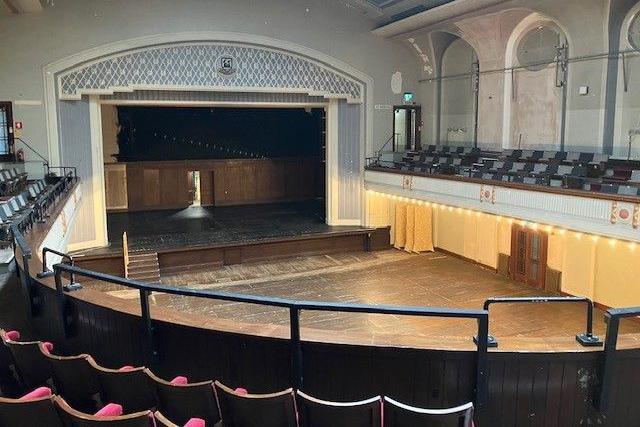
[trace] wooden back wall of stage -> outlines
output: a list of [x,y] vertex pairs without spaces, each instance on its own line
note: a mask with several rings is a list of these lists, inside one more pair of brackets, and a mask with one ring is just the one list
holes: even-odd
[[323,166],[316,158],[281,158],[275,159],[186,160],[182,161],[171,161],[116,163],[105,164],[106,203],[108,211],[133,211],[163,209],[175,209],[187,207],[191,204],[189,171],[200,171],[201,204],[205,206],[209,205],[222,206],[303,200],[321,196],[324,181]]

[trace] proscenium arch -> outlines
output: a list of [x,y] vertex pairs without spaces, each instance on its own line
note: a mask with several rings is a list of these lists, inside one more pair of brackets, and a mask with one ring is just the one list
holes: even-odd
[[[48,157],[51,165],[60,165],[62,150],[59,129],[62,111],[61,92],[58,87],[59,76],[74,70],[100,63],[106,59],[118,58],[160,46],[205,45],[214,44],[247,47],[300,59],[310,67],[318,67],[332,75],[336,75],[357,83],[361,88],[360,97],[350,97],[345,94],[325,92],[313,93],[306,88],[292,87],[271,88],[241,87],[230,86],[226,87],[154,86],[150,89],[172,91],[183,90],[224,90],[230,92],[259,92],[302,93],[327,97],[327,116],[334,121],[327,124],[327,154],[333,150],[335,158],[333,166],[327,165],[327,179],[335,187],[329,211],[326,219],[330,221],[329,212],[335,213],[331,216],[332,225],[359,225],[365,222],[365,207],[362,190],[357,198],[349,195],[351,202],[345,204],[341,202],[343,193],[364,188],[364,175],[363,168],[366,146],[372,146],[373,80],[370,76],[335,58],[315,50],[286,41],[251,34],[219,32],[188,32],[153,35],[114,42],[83,51],[52,63],[44,67],[45,107],[48,138]],[[99,95],[103,93],[128,92],[147,89],[133,84],[129,86],[108,88],[97,87],[87,93],[81,92],[74,98],[88,104],[91,150],[90,168],[91,178],[85,185],[94,197],[83,210],[87,215],[87,224],[93,222],[94,232],[89,232],[85,245],[73,249],[106,245],[106,220],[104,196],[104,181],[102,160],[101,145]],[[350,168],[359,167],[351,174],[338,157],[338,142],[348,141],[358,141],[349,148],[349,158],[357,158]],[[338,121],[347,120],[345,132],[338,132]],[[162,62],[151,66],[152,70],[162,69]],[[288,69],[289,77],[299,72],[294,68]],[[349,184],[342,184],[342,177],[348,178]],[[93,241],[91,235],[97,236]]]
[[558,29],[567,42],[569,48],[573,45],[567,29],[556,20],[552,18],[537,12],[532,12],[520,21],[511,33],[506,45],[505,56],[505,69],[503,107],[502,149],[511,147],[511,127],[512,93],[513,89],[512,80],[512,68],[518,65],[517,55],[516,54],[518,45],[524,36],[535,27],[540,25],[551,24]]

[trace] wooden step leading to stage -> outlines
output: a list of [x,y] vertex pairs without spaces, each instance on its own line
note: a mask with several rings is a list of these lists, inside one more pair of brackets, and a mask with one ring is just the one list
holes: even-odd
[[[390,247],[390,231],[388,227],[381,228],[364,228],[291,236],[286,236],[255,241],[243,241],[214,245],[162,249],[155,252],[142,252],[129,251],[129,267],[147,273],[157,260],[159,281],[160,274],[170,274],[188,271],[195,269],[257,261],[311,255],[351,252],[384,250]],[[78,266],[110,274],[125,276],[123,257],[122,253],[96,255],[79,255],[74,258]],[[150,281],[146,275],[141,275],[146,281]],[[136,273],[130,272],[129,276]]]
[[161,282],[159,261],[157,252],[129,252],[126,271],[126,277],[129,279],[145,282],[154,283],[159,283]]

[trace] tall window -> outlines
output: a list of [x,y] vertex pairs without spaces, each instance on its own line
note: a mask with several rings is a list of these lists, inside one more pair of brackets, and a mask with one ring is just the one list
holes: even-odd
[[640,12],[638,12],[633,18],[630,24],[628,38],[629,36],[629,41],[632,47],[640,52]]
[[0,102],[0,156],[10,154],[10,148],[13,144],[13,128],[12,107],[10,102]]

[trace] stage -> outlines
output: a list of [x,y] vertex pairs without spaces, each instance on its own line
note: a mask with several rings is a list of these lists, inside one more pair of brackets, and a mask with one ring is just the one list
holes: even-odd
[[[302,300],[374,304],[468,308],[481,308],[486,298],[497,297],[550,296],[554,294],[535,289],[496,274],[491,270],[443,253],[411,254],[394,249],[384,251],[319,255],[220,267],[196,272],[162,275],[163,284],[198,289],[209,289]],[[301,326],[309,332],[308,339],[314,338],[329,342],[351,342],[404,347],[473,349],[472,337],[477,326],[472,321],[322,312],[304,312],[301,317]],[[530,304],[526,305],[496,305],[491,307],[490,332],[500,341],[500,350],[543,351],[588,351],[575,342],[575,335],[585,331],[585,305]],[[238,330],[264,331],[286,330],[289,320],[289,311],[273,307],[155,294],[152,303],[159,314],[166,308],[193,315],[210,325],[231,324]],[[137,300],[139,292],[105,284],[92,284],[92,288],[126,300]],[[594,332],[603,337],[605,329],[601,310],[596,310],[594,317]],[[630,321],[621,328],[623,333],[640,332],[640,325]]]

